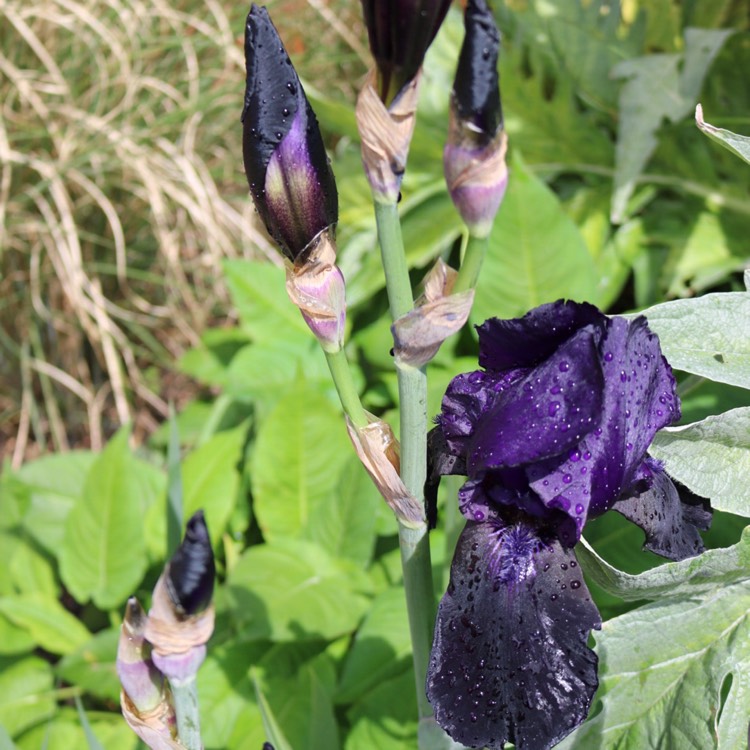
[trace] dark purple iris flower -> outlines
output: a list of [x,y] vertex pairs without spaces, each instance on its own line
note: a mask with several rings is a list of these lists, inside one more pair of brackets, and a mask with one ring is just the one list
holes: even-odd
[[368,32],[371,51],[375,60],[379,76],[379,94],[382,101],[388,106],[404,86],[415,77],[423,62],[426,52],[436,35],[450,6],[450,0],[362,0],[363,13]]
[[608,318],[591,305],[560,301],[537,308],[518,320],[491,319],[478,327],[481,370],[457,376],[449,385],[431,439],[430,491],[434,494],[441,474],[464,474],[468,479],[459,492],[459,506],[468,521],[457,545],[448,589],[440,604],[426,690],[440,725],[456,740],[469,747],[501,748],[509,740],[520,750],[540,750],[552,747],[586,718],[597,683],[597,656],[586,646],[591,629],[602,625],[572,550],[587,520],[614,508],[645,530],[647,548],[676,561],[699,553],[703,547],[697,528],[707,528],[711,514],[700,506],[685,505],[660,465],[645,454],[657,430],[680,418],[674,377],[645,319]]
[[269,232],[286,256],[293,261],[298,257],[316,235],[338,221],[338,197],[334,178],[316,118],[309,104],[296,72],[266,9],[253,4],[247,18],[245,34],[245,50],[247,75],[243,114],[243,154],[245,171],[255,205]]
[[188,521],[183,541],[170,559],[166,580],[170,598],[184,615],[195,615],[205,610],[212,600],[215,578],[215,563],[209,535],[203,512],[198,510]]

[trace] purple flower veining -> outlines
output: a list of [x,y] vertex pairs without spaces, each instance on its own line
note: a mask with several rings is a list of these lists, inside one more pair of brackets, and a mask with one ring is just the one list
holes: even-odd
[[707,529],[711,514],[701,506],[685,505],[659,463],[645,453],[658,430],[680,418],[680,407],[673,374],[644,318],[608,318],[592,305],[561,301],[536,308],[519,320],[489,320],[478,327],[481,370],[457,376],[449,385],[430,442],[430,472],[427,494],[434,494],[441,474],[464,474],[468,479],[459,492],[459,508],[468,521],[459,539],[451,569],[450,585],[440,604],[426,690],[440,725],[456,740],[470,747],[501,748],[509,740],[520,750],[545,750],[557,743],[585,719],[598,683],[596,654],[586,645],[591,630],[602,624],[572,551],[587,520],[613,508],[645,530],[646,548],[676,561],[702,552],[698,528]]

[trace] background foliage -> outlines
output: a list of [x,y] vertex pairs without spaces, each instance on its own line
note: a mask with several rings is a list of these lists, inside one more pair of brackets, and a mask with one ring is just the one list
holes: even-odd
[[[86,739],[74,701],[77,696],[102,747],[133,750],[137,743],[119,715],[114,645],[125,600],[133,592],[146,602],[166,556],[166,490],[180,491],[186,514],[204,507],[219,565],[218,626],[198,682],[207,749],[258,750],[270,721],[284,734],[277,747],[399,750],[416,746],[414,690],[394,521],[351,452],[323,356],[285,294],[279,262],[255,227],[239,160],[243,8],[212,2],[8,0],[0,5],[0,412],[4,459],[0,493],[0,749],[85,747]],[[659,435],[652,451],[687,488],[710,498],[717,512],[706,542],[717,550],[699,560],[654,568],[659,559],[640,550],[643,534],[612,513],[590,525],[590,567],[593,593],[607,623],[597,638],[603,685],[590,720],[565,746],[655,748],[663,731],[695,738],[694,747],[746,748],[749,699],[740,677],[747,669],[750,560],[742,530],[748,510],[748,305],[742,271],[750,266],[750,169],[696,130],[691,114],[698,100],[711,124],[750,134],[750,39],[746,2],[537,2],[496,4],[505,39],[500,75],[513,172],[479,285],[473,320],[514,315],[562,296],[591,301],[613,313],[653,307],[649,317],[680,377],[685,425]],[[368,186],[361,173],[352,102],[368,61],[357,2],[284,1],[271,8],[328,136],[340,193],[339,258],[347,280],[351,331],[349,351],[367,408],[392,418],[397,398],[384,291]],[[455,8],[430,52],[401,206],[408,259],[416,280],[437,255],[456,261],[462,229],[440,174],[447,101],[463,25]],[[429,412],[435,414],[450,377],[475,365],[475,339],[468,329],[445,345],[430,368]],[[437,593],[443,589],[459,521],[447,481],[440,526],[431,536]],[[182,455],[180,490],[167,464],[166,401],[175,400]]]

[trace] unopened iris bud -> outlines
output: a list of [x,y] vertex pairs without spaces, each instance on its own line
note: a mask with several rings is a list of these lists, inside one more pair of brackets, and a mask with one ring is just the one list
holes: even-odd
[[165,568],[154,589],[152,604],[145,630],[145,636],[153,646],[152,657],[154,664],[171,682],[192,680],[205,657],[206,651],[205,645],[213,632],[214,612],[211,600],[214,585],[215,567],[209,534],[202,511],[198,511],[189,520],[183,541]]
[[450,0],[362,0],[363,13],[368,32],[371,51],[375,60],[378,72],[377,89],[382,102],[389,105],[407,83],[415,78],[422,64],[427,50],[444,19],[450,5]]
[[483,237],[488,235],[507,186],[508,175],[505,159],[507,139],[504,129],[497,68],[500,44],[500,36],[493,15],[485,0],[469,0],[465,12],[465,36],[459,59],[451,100],[451,112],[448,139],[444,152],[444,167],[447,185],[453,201],[472,235]]
[[295,261],[317,235],[338,221],[338,198],[334,179],[316,118],[308,102],[296,72],[266,9],[253,5],[246,20],[245,47],[247,75],[243,114],[243,151],[245,171],[254,203],[270,234],[290,261]]

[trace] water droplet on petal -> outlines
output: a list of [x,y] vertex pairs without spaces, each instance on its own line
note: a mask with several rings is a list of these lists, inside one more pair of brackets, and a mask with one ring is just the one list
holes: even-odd
[[570,363],[567,361],[563,360],[563,361],[559,363],[558,367],[561,372],[567,372],[570,368]]

